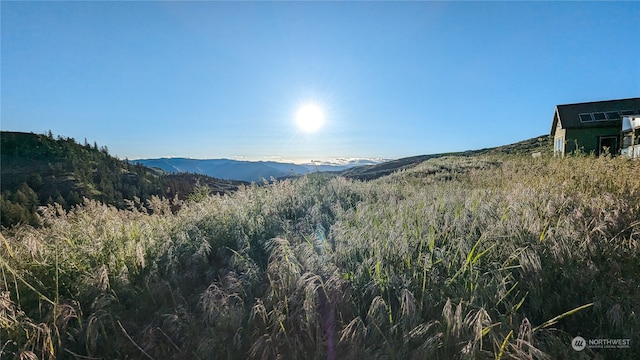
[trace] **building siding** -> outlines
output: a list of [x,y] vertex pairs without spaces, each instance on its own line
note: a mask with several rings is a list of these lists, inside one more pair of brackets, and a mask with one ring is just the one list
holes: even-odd
[[620,129],[617,127],[612,127],[608,128],[575,129],[565,129],[565,154],[573,153],[578,149],[586,153],[593,153],[596,155],[600,155],[599,142],[599,138],[612,136],[613,137],[619,138],[620,134]]
[[[567,147],[566,138],[566,130],[562,128],[561,127],[559,123],[558,122],[558,127],[557,127],[555,132],[553,144],[554,144],[554,153],[558,155],[562,155],[562,154],[566,153],[566,145]],[[561,150],[557,152],[556,151],[555,145],[559,139],[560,140],[564,143],[562,150]]]

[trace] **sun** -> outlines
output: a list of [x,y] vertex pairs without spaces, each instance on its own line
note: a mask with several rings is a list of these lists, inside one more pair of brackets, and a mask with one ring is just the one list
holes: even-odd
[[299,129],[305,132],[311,133],[316,131],[320,129],[324,123],[324,115],[321,109],[317,105],[311,104],[307,104],[300,107],[297,112],[296,117],[296,122]]

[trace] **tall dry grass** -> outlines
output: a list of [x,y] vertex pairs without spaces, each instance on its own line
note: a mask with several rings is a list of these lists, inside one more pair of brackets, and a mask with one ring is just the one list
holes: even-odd
[[134,201],[126,212],[91,201],[69,212],[51,206],[41,215],[46,226],[40,229],[25,227],[3,232],[1,247],[0,358],[139,358],[143,359],[278,358],[404,358],[535,359],[576,357],[570,338],[631,338],[631,349],[585,349],[580,356],[633,359],[640,356],[640,292],[638,260],[640,235],[640,163],[618,158],[577,157],[560,159],[489,156],[439,158],[371,182],[356,182],[321,174],[244,188],[231,196],[195,196],[174,215],[167,200],[151,199],[148,212]]

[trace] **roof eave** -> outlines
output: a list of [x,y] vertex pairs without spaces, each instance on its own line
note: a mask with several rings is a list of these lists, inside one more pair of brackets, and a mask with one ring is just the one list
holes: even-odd
[[559,122],[558,108],[556,105],[555,109],[554,114],[551,131],[551,135],[552,137],[555,136],[555,132],[557,127],[558,122]]

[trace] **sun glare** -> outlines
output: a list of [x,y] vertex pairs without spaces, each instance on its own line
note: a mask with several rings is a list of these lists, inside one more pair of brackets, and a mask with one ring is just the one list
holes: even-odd
[[320,129],[324,122],[324,116],[322,110],[317,106],[312,104],[308,104],[299,108],[299,109],[296,115],[296,121],[297,125],[302,131],[307,132],[314,132]]

